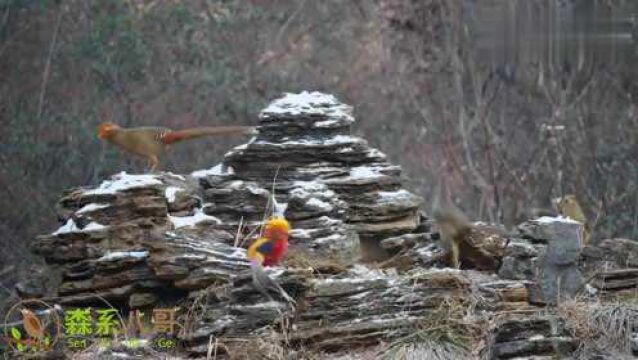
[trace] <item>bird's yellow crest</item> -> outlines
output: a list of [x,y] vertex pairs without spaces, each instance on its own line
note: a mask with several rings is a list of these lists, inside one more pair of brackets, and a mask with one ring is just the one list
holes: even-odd
[[283,231],[287,234],[289,232],[291,228],[290,224],[285,218],[281,217],[274,217],[270,219],[269,219],[266,224],[266,230],[270,229],[271,230],[277,229],[278,230]]

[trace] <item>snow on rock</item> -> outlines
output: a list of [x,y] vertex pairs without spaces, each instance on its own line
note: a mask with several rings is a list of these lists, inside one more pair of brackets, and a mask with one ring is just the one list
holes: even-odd
[[228,175],[233,174],[234,174],[234,170],[233,168],[229,166],[225,169],[223,168],[223,164],[219,164],[209,169],[198,170],[191,173],[191,177],[192,176],[196,178],[200,178],[208,176],[216,176],[228,174]]
[[196,209],[194,215],[190,216],[181,217],[169,215],[169,219],[173,225],[175,229],[186,227],[190,227],[194,226],[199,223],[205,221],[212,222],[216,222],[214,223],[219,224],[222,222],[218,218],[206,214],[200,209]]
[[350,123],[355,121],[352,115],[352,107],[344,104],[338,101],[335,96],[318,92],[310,92],[304,91],[297,94],[289,93],[285,93],[284,96],[272,102],[264,109],[260,112],[260,117],[266,119],[273,117],[306,115],[323,116],[339,121],[331,122],[321,121],[319,127],[331,127],[341,125],[343,121]]
[[118,260],[126,258],[135,258],[140,259],[148,257],[149,254],[148,251],[117,251],[113,252],[110,252],[99,258],[98,261],[111,261]]
[[306,203],[306,205],[316,209],[319,210],[323,211],[328,212],[333,210],[333,206],[330,204],[316,198],[310,198]]
[[111,180],[104,181],[98,188],[86,191],[84,195],[91,195],[114,194],[120,191],[143,187],[163,184],[155,175],[138,175],[128,174],[125,172],[121,172],[121,173],[114,175]]
[[349,145],[347,146],[358,145],[364,146],[368,144],[364,139],[349,135],[337,135],[335,136],[321,139],[317,138],[302,138],[293,140],[289,140],[281,142],[272,142],[264,140],[258,140],[253,143],[256,145],[274,147],[297,147],[318,146]]
[[290,191],[290,195],[299,197],[304,198],[304,197],[317,196],[326,198],[330,198],[336,195],[335,194],[334,191],[330,190],[326,184],[321,183],[317,181],[296,181],[292,184],[294,188]]
[[379,167],[367,166],[360,166],[358,167],[354,167],[350,169],[350,177],[354,179],[366,179],[377,178],[385,175],[379,172]]
[[572,219],[565,217],[560,216],[556,217],[544,216],[531,221],[543,224],[545,224],[557,222],[569,223],[576,224],[580,224],[580,223]]
[[169,203],[173,203],[176,201],[177,197],[177,193],[185,190],[182,188],[177,187],[173,186],[170,186],[165,189],[165,196],[167,200]]
[[110,204],[109,204],[89,203],[77,211],[76,214],[81,214],[90,212],[105,208],[110,207]]
[[73,219],[69,219],[65,224],[55,231],[52,235],[56,235],[72,233],[78,233],[103,230],[107,228],[107,227],[96,222],[91,222],[85,227],[81,229],[76,224]]
[[386,192],[382,191],[378,192],[379,201],[392,202],[396,202],[400,200],[401,199],[409,199],[411,200],[415,196],[406,190],[402,189],[396,191]]

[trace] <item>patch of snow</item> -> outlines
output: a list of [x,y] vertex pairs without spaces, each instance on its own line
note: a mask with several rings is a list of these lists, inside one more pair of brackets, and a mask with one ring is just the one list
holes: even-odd
[[287,210],[288,204],[289,203],[278,203],[275,199],[273,207],[273,215],[279,217],[284,217],[285,211]]
[[396,201],[397,199],[404,198],[410,198],[410,200],[413,196],[411,193],[404,189],[399,190],[390,192],[386,192],[382,191],[378,192],[378,196],[380,200],[385,201]]
[[181,217],[173,216],[169,215],[169,219],[176,229],[184,227],[190,227],[194,226],[199,223],[205,221],[213,221],[220,225],[221,220],[213,216],[208,215],[203,212],[202,209],[196,209],[194,215],[190,216]]
[[322,128],[327,128],[343,126],[344,125],[341,121],[333,120],[326,120],[322,121],[314,122],[313,127]]
[[103,256],[98,259],[98,261],[110,261],[122,259],[127,258],[133,258],[140,259],[148,257],[149,254],[148,251],[131,251],[127,252],[121,251],[114,252],[109,252]]
[[223,165],[221,163],[209,169],[204,169],[195,171],[191,173],[191,177],[192,176],[196,178],[200,178],[208,176],[215,176],[227,174],[229,175],[234,174],[234,170],[231,166],[227,166],[224,173]]
[[336,153],[345,153],[354,152],[355,150],[351,147],[344,147],[346,148],[341,148],[336,151]]
[[546,338],[542,335],[539,334],[532,336],[528,339],[532,341],[537,340],[542,340]]
[[186,179],[183,175],[177,174],[170,172],[166,172],[166,174],[170,176],[180,180],[182,181],[186,181]]
[[327,212],[332,211],[333,207],[332,205],[328,203],[313,197],[306,202],[306,205],[308,205],[318,210],[325,211]]
[[[333,95],[326,94],[319,92],[310,92],[304,91],[297,94],[289,93],[285,93],[284,96],[271,102],[267,107],[260,112],[260,117],[265,118],[276,117],[284,115],[291,116],[295,116],[303,114],[308,115],[322,115],[330,119],[344,121],[350,123],[355,121],[352,115],[352,107],[339,102]],[[323,127],[328,126],[325,123]]]
[[333,234],[331,235],[326,237],[318,238],[314,240],[314,243],[320,245],[324,245],[342,241],[344,237],[342,234]]
[[88,190],[83,194],[87,195],[91,195],[114,194],[120,191],[136,188],[158,185],[162,185],[162,182],[153,175],[136,175],[128,174],[125,172],[121,172],[121,173],[114,175],[111,180],[104,181],[99,187],[92,190]]
[[594,287],[589,284],[586,284],[585,287],[586,292],[590,295],[592,295],[592,296],[597,294],[599,290],[598,289]]
[[350,169],[350,177],[354,179],[360,179],[377,178],[384,175],[380,173],[378,167],[362,166],[358,167],[354,167]]
[[103,225],[96,222],[92,222],[82,229],[82,231],[86,231],[86,232],[90,231],[94,231],[106,229],[107,227]]
[[547,224],[557,222],[569,223],[576,224],[582,224],[578,222],[569,218],[560,216],[556,217],[544,216],[531,221],[543,224]]
[[181,191],[184,191],[184,189],[178,187],[172,186],[170,186],[165,189],[165,196],[169,203],[172,203],[176,201],[176,194]]
[[257,187],[252,185],[248,185],[250,186],[247,186],[247,190],[251,193],[255,195],[268,195],[270,194],[269,191],[263,188]]
[[107,228],[107,227],[96,222],[92,222],[82,229],[77,226],[73,219],[69,219],[66,223],[55,231],[52,235],[57,235],[69,233],[78,233],[94,231],[102,230]]
[[371,158],[378,158],[385,159],[387,156],[382,152],[376,149],[372,148],[368,150],[368,152],[366,157]]
[[434,253],[430,248],[426,247],[421,247],[416,250],[417,255],[421,257],[427,258],[431,258],[434,257]]
[[273,142],[262,140],[255,141],[255,144],[275,147],[290,146],[297,146],[301,147],[310,146],[321,146],[344,145],[353,145],[358,144],[365,145],[367,144],[364,139],[348,135],[338,135],[323,139],[312,138],[308,139],[301,138],[301,139],[282,141],[284,142]]
[[316,230],[314,231],[306,229],[302,229],[297,228],[290,230],[289,235],[290,233],[290,236],[296,239],[311,239],[312,237],[311,233],[316,232]]
[[294,188],[289,193],[290,195],[299,197],[303,198],[312,196],[316,196],[326,198],[330,198],[336,195],[335,194],[334,191],[330,190],[325,184],[315,181],[295,181],[293,184]]
[[89,203],[77,211],[76,210],[76,214],[81,214],[105,208],[110,207],[110,204]]

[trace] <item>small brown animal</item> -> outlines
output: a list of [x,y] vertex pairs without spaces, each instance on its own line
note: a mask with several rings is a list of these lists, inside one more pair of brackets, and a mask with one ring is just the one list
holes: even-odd
[[160,127],[147,127],[123,128],[112,122],[103,122],[98,129],[98,138],[105,140],[115,145],[123,151],[144,157],[148,160],[151,172],[155,170],[159,163],[159,157],[166,149],[168,145],[181,141],[206,136],[229,134],[253,134],[256,128],[247,126],[232,126],[206,127],[178,130],[172,130],[168,128]]
[[588,222],[586,217],[575,195],[569,194],[562,197],[555,199],[555,206],[557,211],[561,216],[569,218],[583,224],[583,234],[582,232],[583,245],[589,244],[591,236],[591,229]]
[[437,209],[434,213],[434,218],[438,225],[443,246],[450,252],[450,265],[455,268],[473,268],[481,270],[497,270],[500,266],[507,241],[501,233],[492,227],[482,226],[472,224],[462,212],[456,207],[446,207]]
[[444,190],[444,182],[440,180],[433,207],[433,216],[438,226],[442,245],[448,252],[450,264],[453,268],[467,267],[482,270],[497,270],[500,266],[507,241],[501,233],[494,228],[472,224],[461,210],[453,204]]

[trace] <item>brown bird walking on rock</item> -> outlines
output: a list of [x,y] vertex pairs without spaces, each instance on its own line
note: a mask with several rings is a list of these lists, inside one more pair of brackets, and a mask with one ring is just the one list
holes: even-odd
[[127,152],[144,157],[148,160],[151,172],[155,170],[159,163],[159,158],[169,145],[181,141],[200,137],[227,134],[252,134],[256,131],[254,127],[246,126],[232,126],[204,127],[179,130],[173,130],[163,127],[147,127],[123,128],[116,124],[111,122],[104,122],[98,126],[98,138],[105,140],[115,145],[119,148]]

